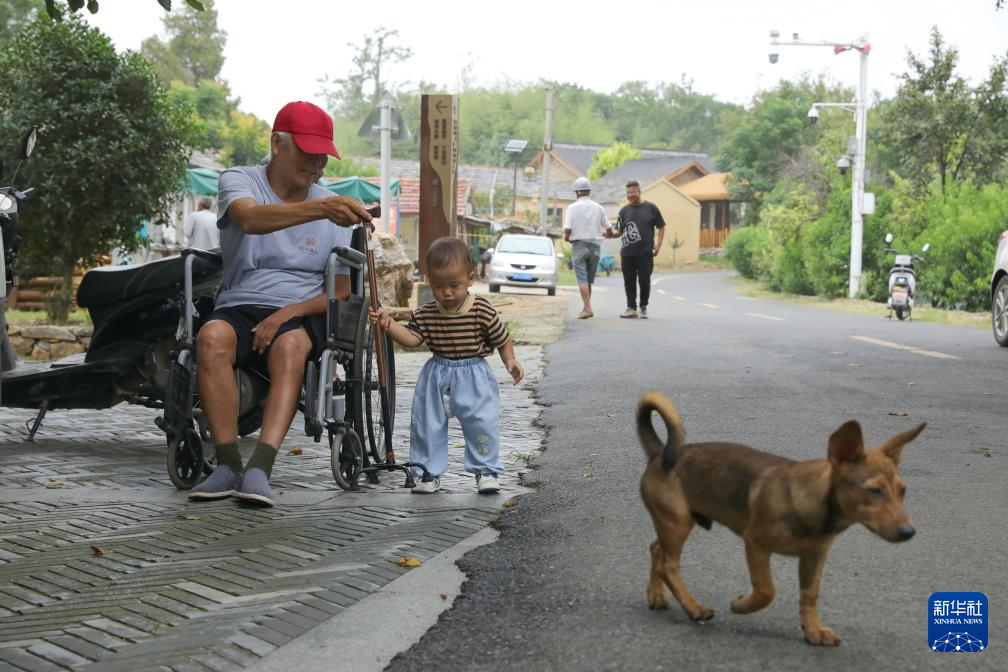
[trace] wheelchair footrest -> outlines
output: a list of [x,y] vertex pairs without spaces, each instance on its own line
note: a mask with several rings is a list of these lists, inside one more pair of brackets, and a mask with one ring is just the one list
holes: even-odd
[[372,476],[382,471],[403,471],[406,477],[403,487],[412,489],[416,484],[416,478],[413,473],[412,469],[418,469],[422,471],[422,476],[420,480],[424,482],[428,482],[433,479],[426,467],[422,464],[410,462],[402,463],[388,463],[374,465],[362,468],[355,472],[352,481],[351,490],[356,491],[360,491],[359,480],[362,475]]

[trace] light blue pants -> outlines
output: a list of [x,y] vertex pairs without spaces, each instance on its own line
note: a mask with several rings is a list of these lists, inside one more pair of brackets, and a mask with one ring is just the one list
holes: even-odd
[[411,460],[425,465],[433,476],[441,476],[448,468],[448,417],[443,399],[445,394],[449,394],[451,414],[459,419],[465,440],[464,466],[466,471],[475,474],[502,474],[505,470],[499,459],[499,420],[500,398],[498,383],[485,359],[481,357],[459,360],[451,360],[435,355],[421,368],[413,398],[411,428]]

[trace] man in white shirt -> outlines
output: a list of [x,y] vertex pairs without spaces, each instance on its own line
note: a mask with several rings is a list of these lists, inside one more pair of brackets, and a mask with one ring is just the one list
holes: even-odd
[[192,212],[185,224],[184,233],[187,247],[208,250],[220,247],[220,234],[217,224],[217,215],[211,210],[213,203],[211,198],[205,196],[198,199],[196,211]]
[[583,303],[583,309],[579,314],[578,319],[586,319],[593,316],[590,300],[591,289],[600,255],[599,239],[604,238],[603,234],[611,229],[602,206],[589,198],[591,185],[587,177],[578,177],[573,184],[577,200],[567,208],[564,227],[564,239],[572,244],[572,262]]

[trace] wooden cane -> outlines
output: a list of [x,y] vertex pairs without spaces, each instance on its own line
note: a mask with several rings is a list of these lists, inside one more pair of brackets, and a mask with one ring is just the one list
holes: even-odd
[[[388,383],[385,365],[384,332],[378,319],[373,331],[376,362],[378,369],[379,392],[382,400],[382,421],[385,426],[385,434],[391,432],[388,404]],[[380,302],[378,296],[377,280],[374,263],[373,242],[373,223],[365,226],[367,232],[366,251],[366,258],[370,296],[370,307],[377,312],[380,308]],[[395,455],[390,445],[386,453],[386,464],[395,464]]]

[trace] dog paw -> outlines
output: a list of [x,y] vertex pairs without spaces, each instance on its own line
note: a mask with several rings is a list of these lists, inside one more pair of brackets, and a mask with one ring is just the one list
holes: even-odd
[[669,607],[669,602],[663,588],[657,592],[649,588],[646,592],[648,605],[650,609],[665,609]]
[[806,641],[811,645],[822,646],[836,646],[840,644],[840,640],[830,628],[826,627],[821,627],[817,629],[809,629],[804,632]]
[[686,613],[692,620],[701,622],[711,620],[715,614],[713,608],[708,605],[703,605],[701,604],[695,609]]

